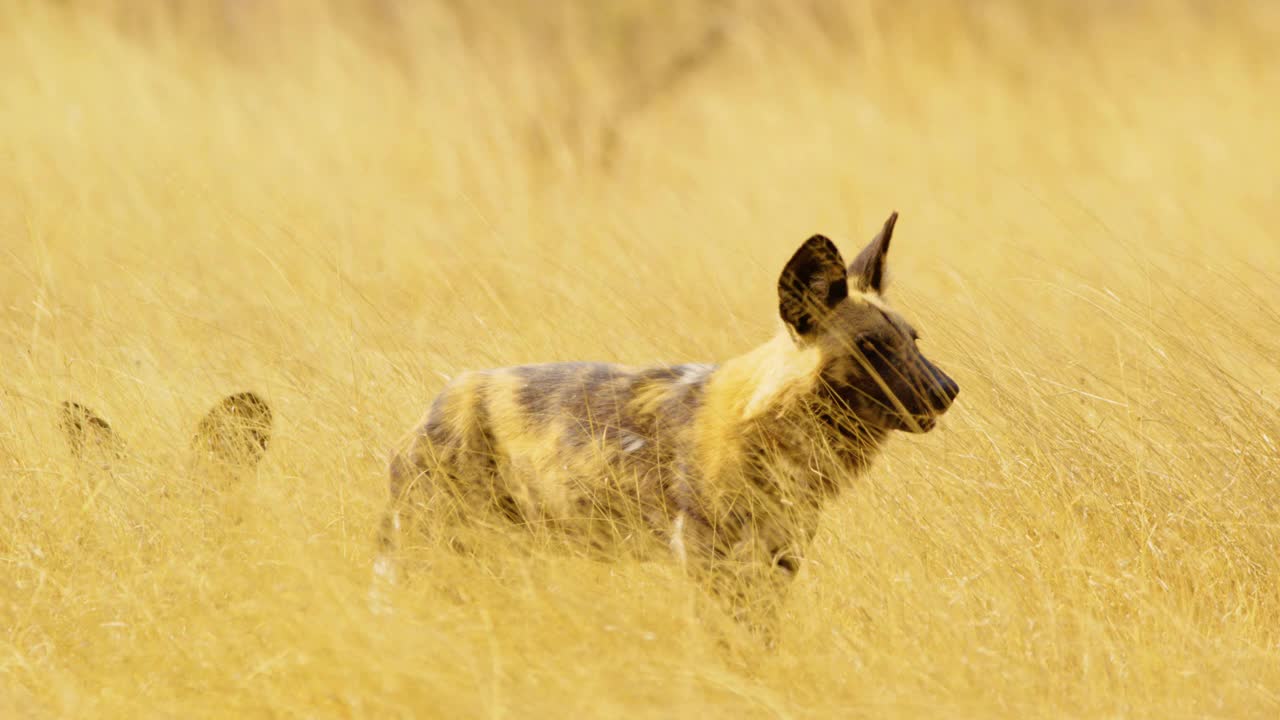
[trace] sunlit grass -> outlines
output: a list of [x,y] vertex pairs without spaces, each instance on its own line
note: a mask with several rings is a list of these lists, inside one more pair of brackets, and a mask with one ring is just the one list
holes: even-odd
[[[11,2],[0,9],[0,712],[5,717],[204,716],[670,717],[1271,716],[1280,710],[1280,212],[1275,207],[1280,13],[1268,3],[975,3],[971,5],[772,3],[661,6],[634,0],[609,6],[570,2],[482,8],[455,3],[191,3],[165,14],[133,4]],[[824,231],[854,253],[893,208],[903,213],[891,256],[892,299],[924,334],[923,347],[964,389],[935,433],[897,438],[869,475],[832,508],[785,610],[786,635],[775,654],[725,653],[672,566],[602,566],[548,556],[489,568],[443,558],[430,581],[398,589],[394,616],[374,616],[366,602],[387,453],[448,377],[466,368],[540,360],[713,361],[748,349],[775,330],[777,271],[804,237]],[[254,478],[214,488],[193,475],[185,454],[196,421],[221,396],[248,388],[270,399],[276,438]],[[128,458],[107,467],[73,460],[57,430],[57,404],[70,398],[97,409],[128,442]],[[693,53],[689,72],[670,73],[672,58]]]

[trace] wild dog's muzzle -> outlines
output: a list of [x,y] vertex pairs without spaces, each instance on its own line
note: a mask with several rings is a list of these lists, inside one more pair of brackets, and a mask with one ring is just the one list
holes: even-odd
[[904,429],[913,432],[929,432],[936,424],[936,419],[947,411],[959,393],[959,386],[953,379],[929,360],[921,356],[920,360],[922,370],[919,385],[915,390],[916,407],[911,408],[914,423],[919,429],[912,427],[913,423],[904,423]]
[[921,357],[927,375],[926,388],[930,405],[936,414],[942,414],[948,409],[958,395],[959,391],[959,386],[952,378],[927,359]]

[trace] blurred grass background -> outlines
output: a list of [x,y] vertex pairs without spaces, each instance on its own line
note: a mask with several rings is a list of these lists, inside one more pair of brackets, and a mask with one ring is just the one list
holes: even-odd
[[[94,2],[7,0],[0,8],[0,716],[25,717],[1273,717],[1280,709],[1280,327],[1277,222],[1280,6],[1267,2],[688,2],[552,0]],[[564,358],[643,362],[723,359],[767,338],[776,326],[776,273],[809,233],[830,233],[851,257],[893,208],[903,212],[891,259],[893,301],[923,330],[925,351],[961,382],[961,400],[932,435],[899,438],[854,492],[833,507],[785,610],[787,633],[777,653],[729,657],[691,609],[690,589],[670,567],[597,567],[549,557],[516,564],[503,577],[446,559],[428,583],[399,589],[396,616],[372,616],[365,602],[387,451],[449,376],[465,368]],[[276,440],[255,478],[209,493],[183,462],[196,419],[224,393],[260,391],[276,408]],[[56,429],[56,403],[70,397],[98,409],[130,443],[130,459],[106,470],[72,460]]]

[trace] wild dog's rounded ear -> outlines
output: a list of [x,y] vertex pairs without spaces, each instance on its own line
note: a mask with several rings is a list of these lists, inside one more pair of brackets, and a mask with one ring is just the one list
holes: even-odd
[[834,243],[824,235],[814,235],[801,245],[785,267],[780,277],[778,287],[781,317],[797,334],[802,336],[812,331],[835,305],[847,296],[847,274],[844,262]]
[[266,452],[270,439],[272,419],[272,413],[267,402],[253,392],[243,392],[223,398],[198,424],[192,447],[218,461],[252,467],[256,464]]
[[122,455],[124,448],[123,443],[104,419],[88,407],[72,401],[64,401],[60,407],[59,423],[73,455],[79,457],[95,451],[116,456]]
[[885,260],[897,219],[898,214],[895,210],[885,222],[881,230],[875,237],[859,254],[849,266],[848,273],[858,290],[882,293],[886,285]]

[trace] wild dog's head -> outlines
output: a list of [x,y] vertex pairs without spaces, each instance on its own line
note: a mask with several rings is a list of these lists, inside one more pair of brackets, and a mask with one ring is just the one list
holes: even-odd
[[782,272],[779,282],[780,313],[798,346],[816,349],[820,355],[820,386],[835,415],[829,419],[840,424],[873,429],[927,432],[934,427],[937,418],[949,408],[959,392],[958,384],[923,355],[917,344],[918,332],[885,303],[885,259],[898,215],[894,212],[877,235],[847,267],[834,243],[823,235],[814,235],[799,248]]

